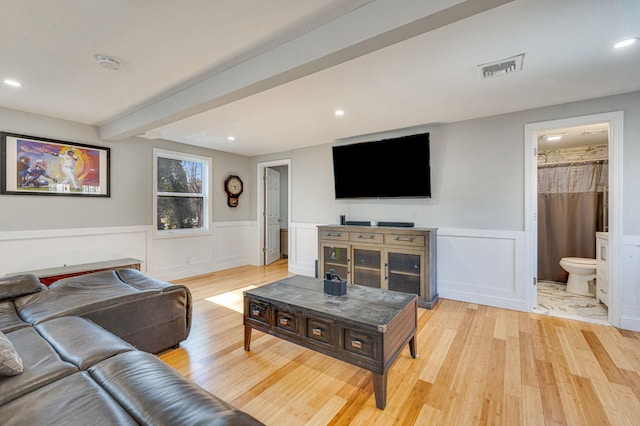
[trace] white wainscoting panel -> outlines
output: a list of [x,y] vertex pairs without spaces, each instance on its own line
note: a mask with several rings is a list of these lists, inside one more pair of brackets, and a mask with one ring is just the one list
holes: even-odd
[[318,233],[317,228],[318,224],[302,223],[295,223],[291,222],[289,225],[289,237],[290,241],[288,265],[289,272],[300,275],[314,277],[316,273],[316,261],[318,257],[317,249],[318,243],[317,235]]
[[438,292],[440,297],[450,299],[528,312],[526,300],[525,285],[532,284],[526,282],[525,232],[507,231],[494,231],[459,229],[438,229],[437,256]]
[[235,221],[231,222],[218,222],[214,223],[215,263],[216,270],[227,269],[250,264],[251,252],[251,242],[254,238],[256,223],[247,221]]
[[212,222],[211,232],[206,234],[186,235],[179,235],[167,237],[151,237],[149,245],[150,249],[150,259],[149,274],[163,280],[174,280],[199,275],[250,264],[251,256],[251,242],[254,238],[252,233],[255,233],[255,222],[246,221]]
[[640,236],[623,236],[622,253],[623,258],[622,265],[622,280],[621,297],[622,303],[621,324],[621,328],[636,331],[640,331]]
[[162,280],[173,280],[211,272],[214,261],[213,252],[213,233],[193,235],[175,235],[168,237],[157,237],[152,234],[150,238],[149,249],[149,259],[148,271],[150,275]]
[[125,258],[133,258],[141,260],[141,271],[146,271],[148,259],[147,252],[147,236],[151,227],[143,226],[125,227],[62,229],[26,231],[0,232],[0,276],[10,273],[88,263]]

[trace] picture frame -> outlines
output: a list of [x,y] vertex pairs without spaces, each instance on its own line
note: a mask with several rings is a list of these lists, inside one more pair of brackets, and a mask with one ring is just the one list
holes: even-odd
[[0,195],[29,195],[110,197],[110,148],[6,132],[0,132]]

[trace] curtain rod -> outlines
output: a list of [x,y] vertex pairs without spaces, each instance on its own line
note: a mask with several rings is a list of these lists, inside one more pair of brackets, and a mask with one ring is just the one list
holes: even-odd
[[551,163],[542,163],[538,164],[538,168],[543,168],[563,166],[567,166],[587,164],[605,164],[609,161],[605,159],[601,159],[599,160],[587,160],[571,161]]

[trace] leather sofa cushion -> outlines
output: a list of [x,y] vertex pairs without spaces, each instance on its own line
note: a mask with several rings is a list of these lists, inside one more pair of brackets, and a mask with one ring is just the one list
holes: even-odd
[[[12,400],[17,399],[30,392],[78,371],[77,367],[69,363],[62,361],[50,345],[31,326],[11,332],[6,334],[22,358],[24,369],[23,373],[16,376],[6,377],[0,377],[0,406]],[[0,414],[0,419],[4,419]]]
[[83,371],[69,376],[34,391],[5,405],[0,406],[0,419],[3,426],[17,426],[28,425],[32,426],[45,425],[133,425],[137,424],[128,414],[105,390],[101,388]]
[[62,360],[72,363],[83,370],[103,360],[123,352],[134,350],[133,346],[88,320],[78,317],[63,317],[39,324],[35,328],[49,343],[57,352]]
[[94,380],[104,388],[141,424],[191,425],[200,424],[231,425],[262,425],[259,421],[247,414],[236,409],[231,405],[219,399],[184,377],[152,355],[139,351],[123,353],[95,365],[88,370]]
[[46,288],[45,286],[41,284],[38,278],[32,274],[22,274],[13,276],[0,278],[0,300],[9,299],[28,294],[38,292]]
[[158,289],[140,290],[125,283],[119,278],[115,271],[104,271],[60,280],[52,284],[47,291],[20,297],[14,301],[18,313],[22,319],[34,325],[47,320],[64,316],[84,316],[87,312],[91,312],[104,307],[112,306],[160,293]]
[[25,322],[19,318],[15,309],[14,303],[11,301],[0,301],[0,331],[6,333],[22,328],[30,326],[30,324]]

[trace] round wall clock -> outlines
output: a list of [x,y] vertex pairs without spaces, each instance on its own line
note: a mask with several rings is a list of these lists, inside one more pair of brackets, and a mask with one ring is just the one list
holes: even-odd
[[224,183],[224,188],[227,195],[227,202],[229,207],[237,207],[240,194],[243,192],[243,183],[239,176],[233,175],[229,175],[226,179]]

